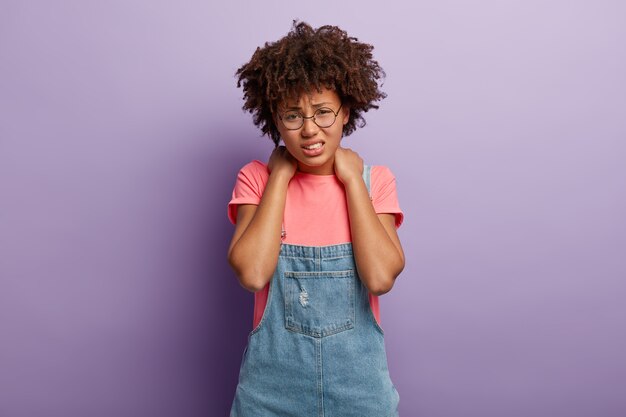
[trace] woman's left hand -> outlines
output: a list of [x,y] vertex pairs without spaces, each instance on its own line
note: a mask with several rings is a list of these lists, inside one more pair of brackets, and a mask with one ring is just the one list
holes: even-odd
[[334,161],[334,169],[337,176],[343,184],[355,179],[361,178],[363,173],[363,160],[357,153],[348,148],[338,147],[335,154]]

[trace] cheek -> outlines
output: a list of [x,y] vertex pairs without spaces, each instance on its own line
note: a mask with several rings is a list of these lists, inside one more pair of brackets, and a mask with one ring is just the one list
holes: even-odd
[[334,133],[337,137],[338,135],[338,140],[341,140],[343,136],[343,131],[345,124],[340,124],[338,123],[336,127],[336,129]]
[[288,141],[283,143],[285,144],[285,146],[290,153],[293,153],[293,151],[297,150],[297,147],[292,143]]
[[287,149],[291,153],[298,150],[299,149],[299,145],[297,139],[292,138],[288,136],[283,136],[282,139],[284,144]]

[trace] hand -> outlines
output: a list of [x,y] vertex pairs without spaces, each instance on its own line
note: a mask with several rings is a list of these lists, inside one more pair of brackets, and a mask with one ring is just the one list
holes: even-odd
[[334,165],[335,173],[342,183],[346,183],[355,179],[361,178],[363,174],[363,160],[357,153],[348,148],[338,147],[335,153],[334,160]]
[[287,150],[285,146],[277,146],[273,151],[270,156],[268,163],[268,171],[271,173],[285,174],[286,177],[290,179],[295,175],[297,168],[297,161],[293,157]]

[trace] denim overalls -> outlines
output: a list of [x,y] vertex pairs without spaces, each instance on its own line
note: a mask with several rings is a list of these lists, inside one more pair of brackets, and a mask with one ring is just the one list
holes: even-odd
[[[230,417],[397,417],[399,396],[389,377],[382,329],[378,326],[369,304],[368,292],[358,277],[351,243],[318,247],[282,244],[277,267],[270,283],[267,304],[261,321],[251,333],[242,360],[238,384]],[[370,167],[365,165],[363,176],[369,193],[370,187]]]

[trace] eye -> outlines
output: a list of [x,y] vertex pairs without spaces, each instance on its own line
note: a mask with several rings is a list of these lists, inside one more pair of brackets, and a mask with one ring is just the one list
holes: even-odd
[[333,114],[335,113],[331,110],[327,108],[321,108],[317,110],[316,114],[319,115],[324,115]]
[[288,112],[290,113],[285,113],[283,116],[283,120],[288,121],[295,121],[301,118],[300,114],[296,112]]

